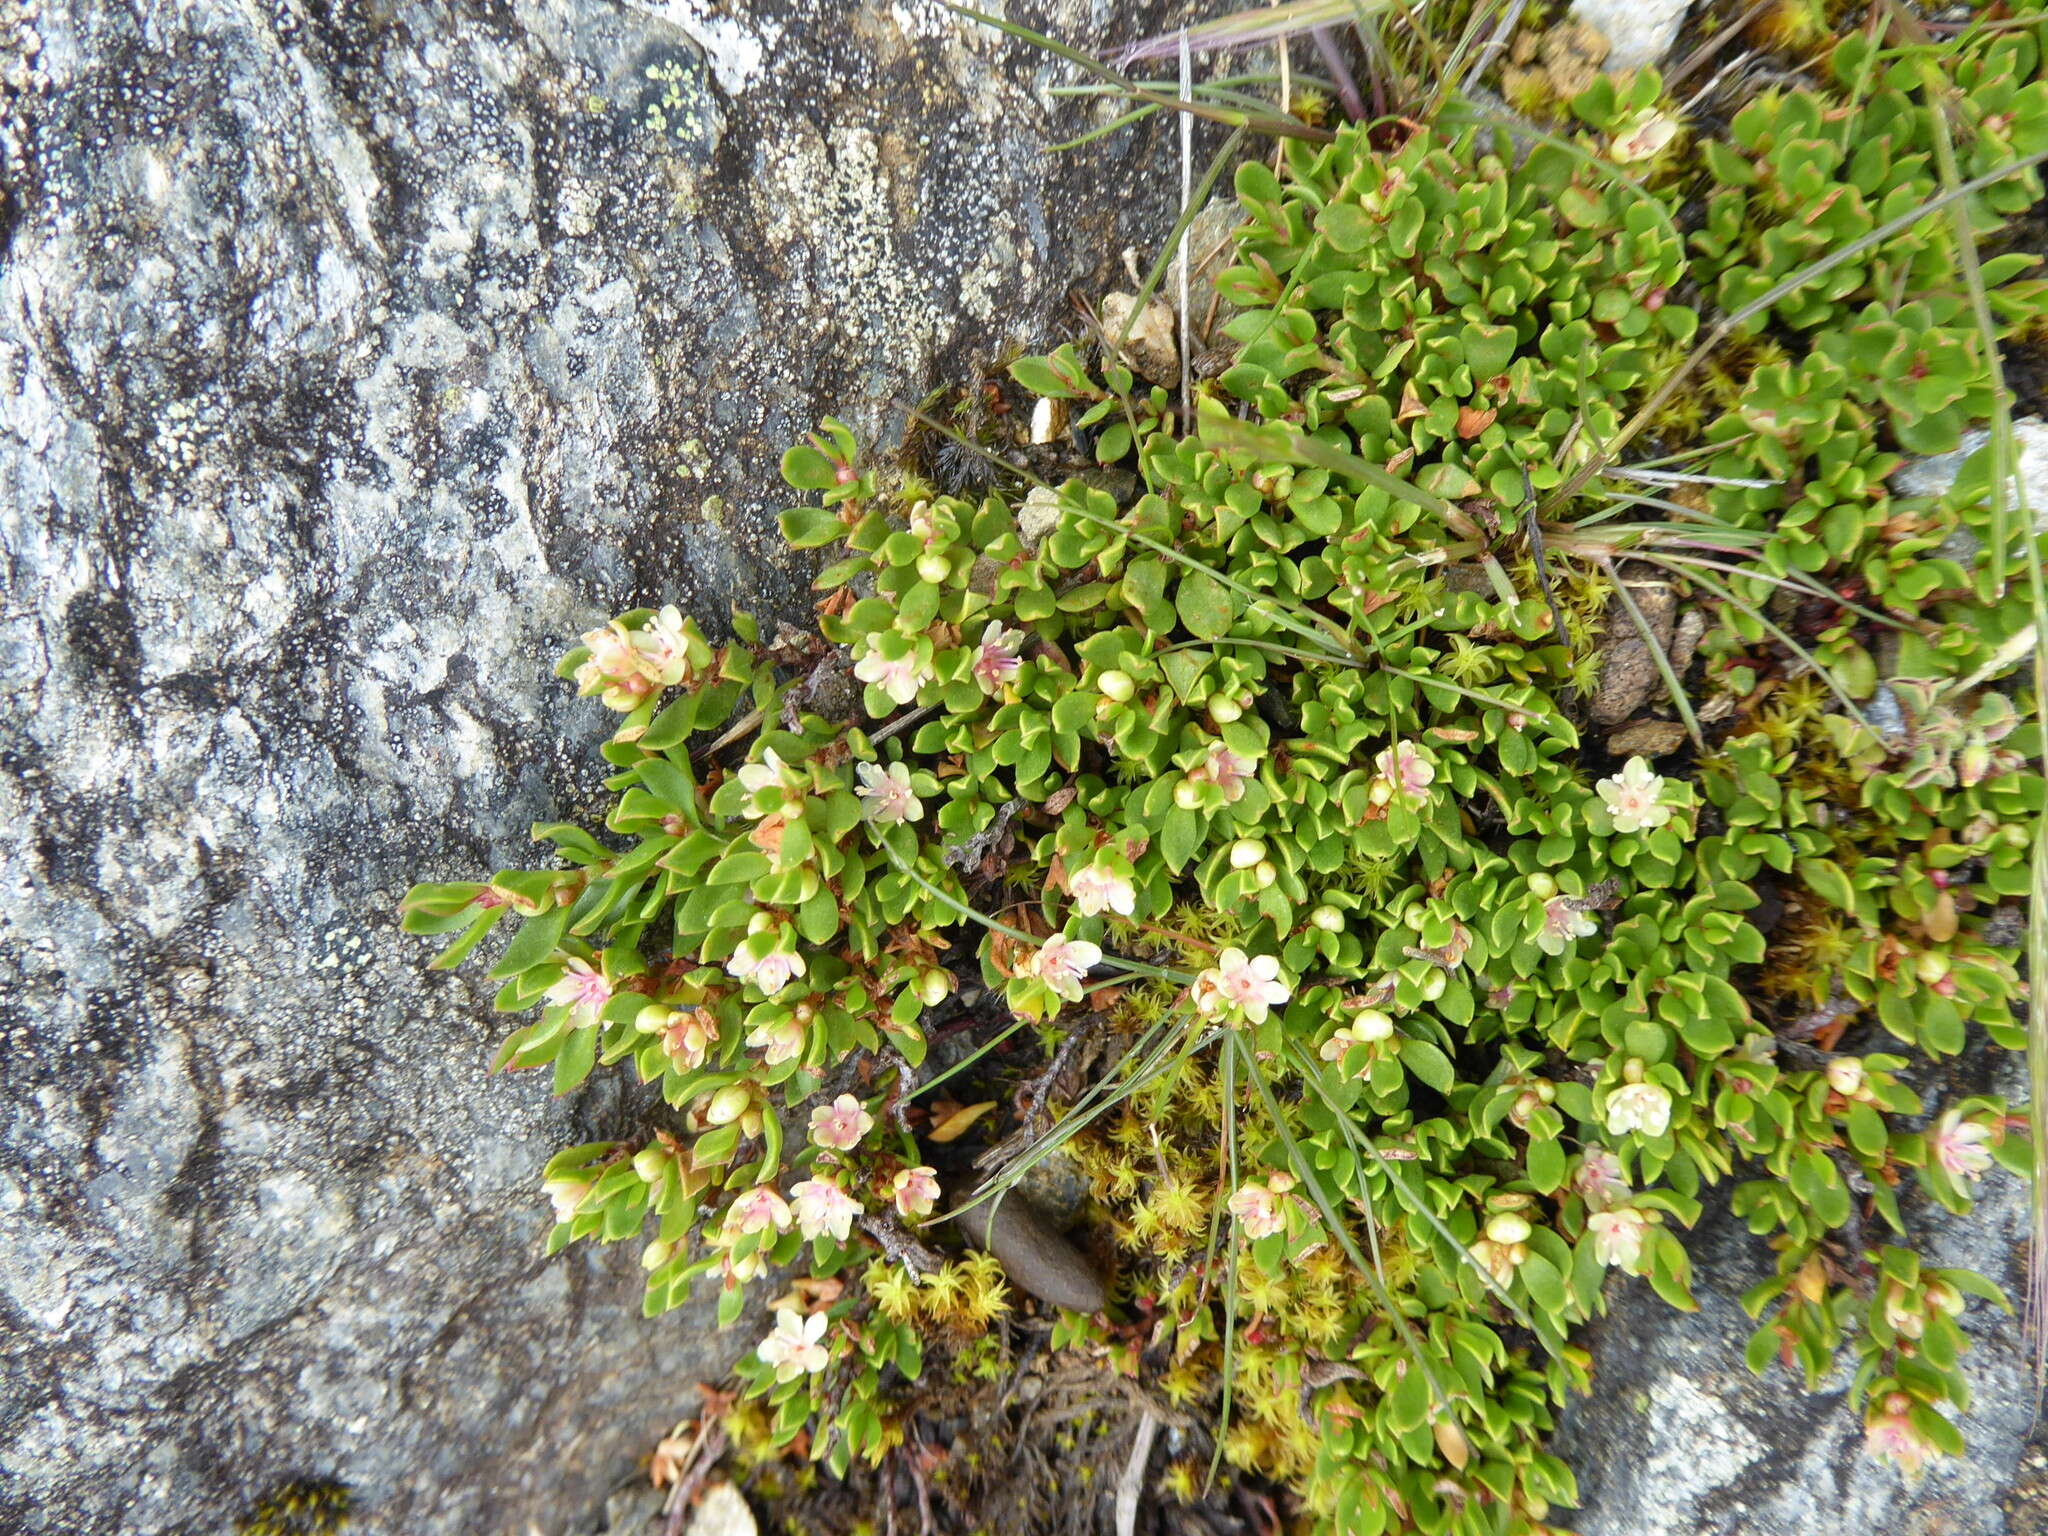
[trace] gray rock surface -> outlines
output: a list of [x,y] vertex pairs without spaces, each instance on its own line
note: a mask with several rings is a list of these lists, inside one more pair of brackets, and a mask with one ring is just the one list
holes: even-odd
[[1574,0],[1569,12],[1570,18],[1593,25],[1607,37],[1612,48],[1602,67],[1609,72],[1634,69],[1660,61],[1671,48],[1690,8],[1691,0]]
[[[1748,1373],[1742,1353],[1753,1324],[1738,1304],[1741,1293],[1773,1272],[1770,1253],[1713,1196],[1707,1217],[1686,1243],[1695,1261],[1697,1314],[1677,1314],[1640,1281],[1611,1283],[1611,1313],[1589,1330],[1595,1365],[1594,1393],[1569,1407],[1553,1449],[1578,1472],[1582,1506],[1558,1518],[1588,1536],[2033,1536],[2014,1483],[2022,1481],[2035,1420],[2030,1365],[2019,1322],[1984,1302],[1972,1301],[1962,1322],[1973,1346],[1962,1358],[1974,1401],[1958,1421],[1970,1451],[1963,1460],[1934,1459],[1917,1488],[1863,1453],[1863,1416],[1847,1406],[1850,1368],[1840,1365],[1819,1394],[1806,1394],[1802,1379],[1774,1364],[1761,1379]],[[1984,1182],[1974,1214],[1958,1219],[1916,1196],[1903,1201],[1910,1229],[1930,1263],[1983,1272],[2018,1302],[2024,1275],[2028,1193],[2022,1182],[1994,1169]],[[1955,1079],[1926,1073],[1915,1080],[1928,1102],[1977,1090],[1975,1081],[1996,1069],[1967,1056]],[[2023,1074],[2009,1063],[1998,1083],[2010,1099],[2023,1098]]]
[[[1048,160],[1045,61],[919,0],[461,0],[6,2],[0,5],[0,688],[0,964],[7,1114],[0,1168],[0,1530],[79,1536],[220,1531],[281,1482],[338,1479],[354,1490],[359,1530],[421,1536],[589,1529],[605,1494],[747,1339],[715,1337],[699,1315],[642,1324],[632,1246],[544,1261],[537,1168],[561,1144],[633,1129],[637,1106],[605,1087],[553,1105],[543,1081],[485,1076],[500,1025],[480,976],[425,976],[426,946],[394,931],[403,886],[531,859],[526,826],[591,800],[602,718],[550,677],[553,657],[607,611],[675,599],[716,621],[731,596],[800,617],[803,577],[773,536],[778,451],[829,409],[878,438],[891,398],[913,398],[1001,348],[1057,335],[1070,283],[1100,293],[1124,244],[1155,242],[1172,223],[1159,134]],[[1097,0],[1047,0],[1012,12],[1082,38],[1159,21]]]

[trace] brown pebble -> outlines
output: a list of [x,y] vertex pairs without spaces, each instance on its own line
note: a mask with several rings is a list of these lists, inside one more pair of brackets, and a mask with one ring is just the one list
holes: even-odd
[[1107,1299],[1104,1283],[1087,1260],[1032,1203],[1012,1191],[997,1199],[976,1204],[957,1213],[954,1219],[970,1240],[995,1256],[1009,1279],[1019,1288],[1049,1304],[1088,1314],[1102,1309]]

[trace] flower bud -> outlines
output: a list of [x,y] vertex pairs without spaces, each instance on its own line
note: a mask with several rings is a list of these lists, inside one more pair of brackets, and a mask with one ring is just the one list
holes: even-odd
[[660,1004],[651,1004],[640,1009],[634,1020],[635,1029],[641,1033],[659,1033],[668,1027],[672,1016],[672,1010]]
[[1194,810],[1200,805],[1200,790],[1198,785],[1191,780],[1183,778],[1175,786],[1173,797],[1176,807],[1185,810]]
[[1368,793],[1369,803],[1377,807],[1384,807],[1392,800],[1394,791],[1391,784],[1383,779],[1375,779],[1370,786]]
[[935,585],[945,582],[951,573],[951,562],[946,556],[934,551],[920,556],[916,563],[917,573],[922,581]]
[[1355,1016],[1352,1027],[1358,1038],[1364,1041],[1372,1042],[1390,1038],[1395,1032],[1394,1022],[1388,1014],[1376,1009],[1363,1009]]
[[673,1255],[674,1244],[658,1240],[648,1244],[642,1253],[640,1262],[643,1270],[652,1271],[667,1263]]
[[1229,862],[1232,868],[1241,870],[1252,867],[1265,858],[1266,848],[1263,842],[1254,838],[1243,838],[1234,843],[1229,851]]
[[1825,1070],[1827,1082],[1836,1093],[1849,1098],[1855,1097],[1863,1087],[1865,1073],[1862,1061],[1854,1057],[1837,1057],[1829,1062]]
[[1099,691],[1106,697],[1118,703],[1126,702],[1133,697],[1135,690],[1134,680],[1123,670],[1112,670],[1102,673],[1098,680]]
[[1426,907],[1419,901],[1409,905],[1402,914],[1401,919],[1404,925],[1412,931],[1420,933],[1427,919]]
[[923,972],[918,978],[917,989],[920,1000],[927,1007],[936,1006],[952,993],[956,985],[955,979],[950,972],[942,968],[934,967]]
[[666,1151],[658,1145],[650,1145],[641,1149],[634,1157],[633,1164],[636,1173],[645,1181],[651,1184],[660,1180],[670,1160]]
[[768,912],[755,912],[749,920],[747,931],[749,936],[763,931],[773,926],[774,918]]
[[1309,916],[1310,923],[1320,930],[1331,933],[1341,932],[1345,926],[1344,914],[1337,907],[1327,904],[1322,904],[1313,909]]
[[1441,998],[1447,989],[1449,979],[1441,969],[1432,969],[1421,984],[1421,996],[1425,1001],[1433,1002]]
[[1509,1119],[1519,1127],[1525,1127],[1542,1102],[1534,1090],[1524,1090],[1516,1098],[1509,1112]]
[[1219,725],[1227,725],[1242,718],[1243,709],[1235,700],[1219,694],[1211,697],[1207,704],[1207,711],[1212,721]]
[[1949,975],[1950,963],[1946,955],[1938,951],[1928,950],[1920,953],[1915,962],[1915,972],[1921,981],[1931,984],[1940,981]]
[[1532,1234],[1531,1224],[1521,1216],[1512,1212],[1503,1212],[1490,1218],[1485,1227],[1486,1236],[1495,1243],[1506,1245],[1526,1242]]
[[1631,1084],[1641,1083],[1644,1078],[1645,1064],[1640,1058],[1632,1057],[1624,1063],[1622,1072],[1623,1080]]
[[1276,882],[1278,874],[1276,866],[1270,860],[1262,860],[1253,867],[1252,873],[1257,886],[1262,890],[1270,887]]
[[1538,872],[1527,876],[1527,885],[1530,893],[1540,899],[1547,900],[1556,895],[1558,887],[1554,878],[1545,873]]
[[747,1085],[734,1083],[721,1088],[713,1095],[705,1112],[705,1119],[711,1126],[723,1126],[738,1120],[751,1105],[752,1095]]

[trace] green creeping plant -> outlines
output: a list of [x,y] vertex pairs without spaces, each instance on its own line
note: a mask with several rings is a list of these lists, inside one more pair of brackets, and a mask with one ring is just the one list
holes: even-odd
[[[1819,1382],[1846,1348],[1872,1451],[1909,1475],[1960,1446],[1962,1309],[1992,1285],[1917,1257],[1912,1196],[1963,1213],[1996,1164],[2023,1174],[2031,1151],[1999,1100],[1924,1101],[1907,1079],[1976,1038],[2024,1047],[2008,911],[2028,890],[2029,826],[2044,808],[2034,699],[2011,673],[2026,602],[1981,598],[1953,535],[1992,536],[1981,461],[1938,501],[1892,497],[1890,470],[1986,419],[1994,396],[1946,221],[1931,217],[1761,316],[1692,408],[1653,427],[1688,472],[1598,475],[1535,544],[1526,508],[1586,463],[1693,341],[1698,327],[1936,191],[1928,113],[1946,109],[1969,175],[2013,164],[2048,139],[2037,25],[1903,49],[1839,43],[1825,89],[1765,92],[1719,137],[1688,144],[1653,71],[1595,85],[1525,158],[1475,120],[1298,141],[1236,173],[1242,222],[1220,279],[1232,359],[1187,412],[1120,362],[1073,345],[1013,365],[1020,387],[1066,404],[1109,474],[957,498],[879,468],[833,420],[785,456],[788,543],[830,555],[817,581],[825,661],[793,665],[739,612],[721,645],[673,608],[635,610],[586,635],[561,672],[617,713],[605,826],[542,825],[551,867],[413,889],[405,927],[452,937],[450,966],[504,925],[497,1007],[526,1017],[498,1058],[572,1091],[600,1066],[629,1065],[676,1113],[645,1141],[571,1147],[546,1167],[555,1249],[579,1239],[641,1242],[650,1317],[713,1285],[723,1324],[770,1267],[804,1271],[739,1374],[751,1439],[847,1469],[902,1445],[923,1378],[991,1381],[1016,1277],[927,1223],[976,1191],[942,1186],[932,1151],[978,1113],[922,1116],[929,1014],[971,979],[997,999],[980,1042],[1028,1028],[1050,1054],[1090,1015],[1121,1045],[1004,1176],[1058,1150],[1086,1182],[1088,1219],[1122,1254],[1103,1313],[1062,1316],[1054,1339],[1215,1418],[1223,1461],[1290,1487],[1318,1530],[1541,1533],[1577,1491],[1544,1440],[1591,1361],[1571,1339],[1626,1275],[1692,1308],[1686,1229],[1715,1185],[1776,1256],[1775,1277],[1748,1294],[1750,1366]],[[1610,757],[1580,729],[1634,562],[1651,562],[1710,623],[1690,689],[1713,733],[1681,769]],[[1981,268],[2002,326],[2041,322],[2033,259],[1992,253]],[[2030,170],[1969,202],[1982,241],[2040,194]],[[817,669],[844,666],[859,689],[847,720],[815,712]]]

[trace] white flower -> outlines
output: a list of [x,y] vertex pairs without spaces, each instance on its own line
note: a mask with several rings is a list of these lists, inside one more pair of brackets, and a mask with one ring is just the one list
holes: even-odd
[[1630,757],[1620,774],[1598,781],[1595,787],[1610,813],[1615,831],[1624,833],[1661,828],[1671,819],[1672,809],[1660,802],[1665,780],[1653,773],[1644,757]]
[[1597,1212],[1609,1209],[1632,1192],[1618,1157],[1598,1145],[1587,1145],[1573,1179],[1573,1185],[1591,1210]]
[[834,1178],[816,1178],[798,1183],[791,1191],[795,1218],[804,1239],[813,1240],[826,1233],[841,1242],[847,1241],[853,1220],[862,1212],[859,1203],[841,1188]]
[[569,1221],[575,1214],[582,1200],[593,1186],[587,1180],[559,1179],[546,1182],[543,1189],[550,1199],[555,1220],[559,1222]]
[[1193,1001],[1198,1013],[1211,1018],[1233,1016],[1232,1022],[1263,1023],[1271,1007],[1286,1003],[1291,989],[1279,979],[1279,959],[1270,955],[1250,957],[1234,946],[1220,953],[1217,965],[1200,973],[1193,988]]
[[1375,759],[1376,772],[1411,803],[1426,802],[1435,776],[1435,768],[1416,746],[1406,742],[1396,742],[1393,746],[1378,753]]
[[810,1138],[820,1147],[838,1151],[850,1151],[873,1128],[875,1121],[856,1097],[849,1093],[841,1093],[831,1106],[820,1106],[812,1110],[810,1118]]
[[1926,1134],[1927,1148],[1941,1168],[1953,1179],[1977,1182],[1991,1168],[1993,1160],[1989,1145],[1992,1138],[1990,1130],[1983,1125],[1961,1122],[1960,1111],[1951,1109]]
[[1070,1002],[1080,1002],[1083,996],[1083,982],[1088,972],[1101,961],[1102,952],[1098,945],[1085,941],[1067,939],[1064,935],[1055,934],[1048,937],[1040,948],[1017,965],[1018,974],[1036,978],[1056,995]]
[[674,686],[684,681],[690,670],[690,638],[685,628],[685,622],[677,607],[668,604],[629,637],[639,671],[652,682],[664,686]]
[[548,1002],[569,1008],[572,1025],[579,1029],[597,1024],[601,1012],[612,996],[612,987],[603,974],[581,959],[569,958],[565,975],[546,990],[545,997]]
[[1285,1214],[1283,1201],[1264,1182],[1246,1182],[1228,1200],[1229,1210],[1241,1225],[1247,1236],[1255,1240],[1277,1234],[1285,1229]]
[[765,996],[774,996],[795,976],[806,974],[807,966],[802,956],[792,951],[773,950],[757,955],[749,945],[743,944],[725,963],[725,968],[735,979],[744,982],[751,979]]
[[796,1059],[802,1054],[806,1041],[803,1025],[791,1016],[782,1019],[757,1025],[748,1035],[745,1042],[749,1047],[763,1051],[763,1064],[769,1066]]
[[1604,1265],[1634,1272],[1640,1261],[1644,1240],[1650,1224],[1645,1214],[1631,1208],[1622,1207],[1594,1213],[1588,1217],[1588,1228],[1592,1237],[1595,1257]]
[[799,1376],[823,1371],[830,1361],[830,1354],[822,1342],[829,1321],[824,1312],[812,1313],[807,1320],[789,1308],[777,1311],[774,1329],[757,1347],[758,1358],[773,1368],[777,1382],[790,1382]]
[[884,766],[863,762],[856,766],[861,785],[855,792],[858,797],[867,801],[866,814],[871,821],[880,824],[891,824],[915,821],[922,813],[922,804],[913,791],[910,769],[900,762]]
[[1546,954],[1560,956],[1578,939],[1596,933],[1598,923],[1585,911],[1574,905],[1572,899],[1562,895],[1551,898],[1544,906],[1544,925],[1537,936],[1538,947]]
[[1670,116],[1646,108],[1629,120],[1611,141],[1611,155],[1616,162],[1624,164],[1636,163],[1652,158],[1667,146],[1678,133],[1678,125]]
[[1132,916],[1135,908],[1136,891],[1132,881],[1117,874],[1101,864],[1092,864],[1070,874],[1068,878],[1069,892],[1083,916],[1097,916],[1106,909],[1123,916]]
[[576,670],[575,679],[581,696],[601,696],[606,706],[620,712],[629,712],[656,687],[640,666],[639,654],[621,624],[614,622],[586,633],[580,638],[592,655]]
[[1025,637],[1022,631],[1005,629],[999,620],[991,620],[984,629],[972,666],[972,675],[984,693],[993,696],[1016,677],[1021,667],[1021,645]]
[[761,762],[745,764],[738,769],[736,776],[748,798],[745,813],[750,817],[758,817],[764,813],[753,803],[761,791],[771,787],[787,788],[788,768],[773,748],[765,748]]
[[883,655],[875,638],[870,636],[867,652],[855,663],[854,674],[860,681],[880,688],[896,705],[907,705],[914,700],[920,688],[930,677],[929,669],[916,653],[893,658]]
[[1668,1128],[1672,1105],[1671,1096],[1663,1087],[1648,1083],[1629,1083],[1615,1090],[1607,1100],[1605,1125],[1609,1135],[1618,1136],[1634,1131],[1653,1138],[1663,1135]]
[[906,1219],[919,1219],[930,1214],[940,1193],[940,1189],[933,1167],[922,1165],[900,1170],[892,1180],[892,1196],[899,1214]]
[[1187,781],[1194,784],[1215,783],[1222,791],[1226,803],[1236,803],[1243,796],[1244,786],[1256,768],[1255,761],[1240,756],[1219,741],[1211,744],[1207,758],[1186,774]]

